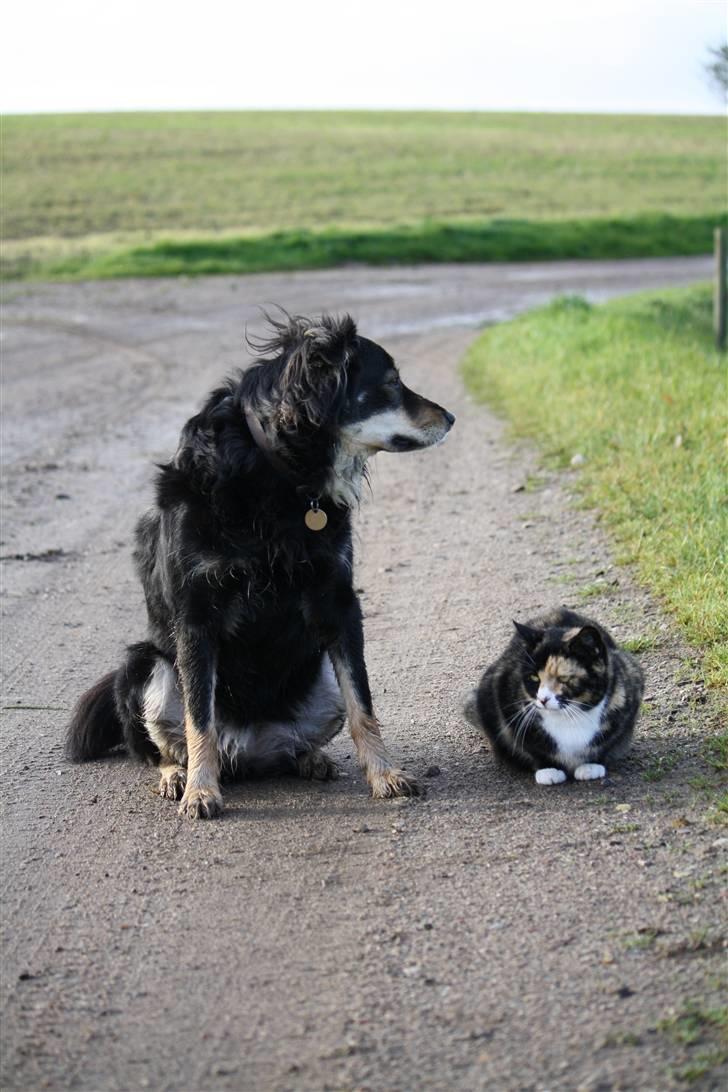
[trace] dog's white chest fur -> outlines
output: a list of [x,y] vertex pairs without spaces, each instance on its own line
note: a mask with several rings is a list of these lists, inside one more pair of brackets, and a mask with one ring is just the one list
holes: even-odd
[[543,728],[556,743],[558,750],[558,758],[567,766],[574,768],[580,765],[600,728],[606,701],[605,697],[598,705],[587,711],[571,710],[567,712],[552,710],[541,710],[540,714]]
[[367,453],[343,442],[338,445],[325,490],[325,494],[329,496],[336,504],[350,508],[356,507],[360,500]]

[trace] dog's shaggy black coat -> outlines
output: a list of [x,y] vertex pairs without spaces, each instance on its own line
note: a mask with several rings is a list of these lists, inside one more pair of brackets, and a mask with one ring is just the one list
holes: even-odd
[[[273,324],[272,338],[255,346],[262,355],[254,365],[213,391],[198,414],[184,425],[175,458],[159,470],[154,507],[138,522],[134,560],[144,589],[148,614],[148,640],[131,646],[122,665],[81,698],[68,731],[67,752],[75,762],[95,758],[121,742],[137,757],[165,766],[173,761],[184,767],[191,736],[202,748],[217,726],[292,721],[319,679],[326,654],[333,663],[349,717],[373,718],[364,654],[361,608],[352,584],[351,505],[356,502],[367,456],[377,449],[408,450],[441,440],[454,420],[450,414],[404,387],[387,352],[358,334],[353,319],[324,316],[315,321],[288,317]],[[149,686],[155,672],[174,679],[184,710],[184,724],[170,725],[170,737],[149,731]],[[355,735],[360,756],[376,796],[414,789],[404,778],[383,789]],[[372,421],[403,421],[383,440],[367,441],[367,429]],[[319,505],[329,519],[324,531],[311,531],[303,520],[308,510]],[[187,814],[212,815],[218,808],[190,805]],[[179,796],[184,786],[184,773],[167,795]],[[394,774],[382,746],[382,771]]]

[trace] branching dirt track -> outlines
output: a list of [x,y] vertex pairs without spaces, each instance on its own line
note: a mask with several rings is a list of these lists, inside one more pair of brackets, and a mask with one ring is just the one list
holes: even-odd
[[[570,506],[570,476],[535,478],[536,456],[505,444],[501,423],[466,398],[456,367],[477,326],[569,290],[597,297],[707,277],[709,261],[691,261],[341,271],[283,276],[10,288],[6,293],[4,328],[5,413],[4,628],[2,1088],[10,1089],[160,1090],[663,1089],[679,1084],[677,1074],[698,1049],[713,1050],[709,1020],[696,1047],[676,1044],[668,1021],[690,1002],[708,1011],[720,990],[719,871],[725,840],[710,819],[701,734],[715,726],[711,703],[690,678],[690,655],[652,601],[615,567],[594,519]],[[375,459],[371,493],[358,518],[358,583],[363,589],[369,670],[390,749],[429,787],[425,800],[384,803],[369,800],[346,733],[331,748],[347,776],[324,787],[286,778],[228,788],[223,819],[192,825],[155,794],[155,773],[117,757],[79,768],[64,764],[60,740],[77,693],[118,662],[122,644],[144,635],[142,600],[130,567],[131,528],[150,498],[151,464],[172,452],[179,428],[217,378],[245,362],[244,325],[260,328],[258,306],[276,302],[295,312],[351,309],[364,332],[390,347],[410,384],[456,412],[459,421],[442,449]],[[604,591],[587,606],[622,638],[651,633],[657,646],[644,657],[649,705],[632,757],[601,783],[545,788],[501,770],[460,714],[461,697],[509,636],[510,620],[560,601],[580,606],[580,590],[596,581]],[[697,1085],[718,1087],[720,1071],[712,1067]]]

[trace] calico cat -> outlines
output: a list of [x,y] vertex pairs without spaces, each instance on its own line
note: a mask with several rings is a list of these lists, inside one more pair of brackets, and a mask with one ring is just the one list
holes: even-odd
[[534,772],[536,782],[543,785],[559,784],[571,776],[579,781],[606,777],[606,762],[623,755],[629,747],[643,692],[643,673],[633,656],[619,649],[603,626],[562,606],[526,624],[515,622],[516,631],[503,654],[485,670],[478,689],[467,698],[464,712],[467,719],[487,735],[497,756]]

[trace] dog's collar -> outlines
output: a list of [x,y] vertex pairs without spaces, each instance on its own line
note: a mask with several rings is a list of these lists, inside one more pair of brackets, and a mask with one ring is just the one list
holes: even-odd
[[245,406],[244,410],[247,426],[256,445],[272,466],[285,478],[298,489],[302,488],[300,481],[291,468],[275,449],[257,417],[249,406]]
[[257,416],[249,406],[245,404],[244,409],[245,418],[253,441],[272,467],[293,486],[299,495],[305,495],[308,502],[308,506],[304,518],[305,524],[310,530],[319,531],[324,529],[328,521],[325,511],[320,508],[320,494],[311,494],[286,461],[278,454],[262,426]]

